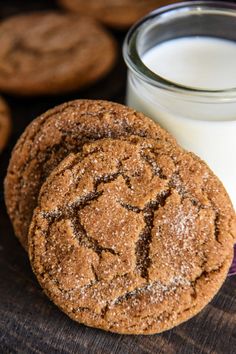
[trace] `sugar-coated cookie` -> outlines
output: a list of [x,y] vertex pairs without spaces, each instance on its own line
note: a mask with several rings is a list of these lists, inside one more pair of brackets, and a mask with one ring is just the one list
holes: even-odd
[[13,151],[5,181],[5,199],[9,215],[13,224],[16,236],[18,237],[25,249],[27,249],[27,235],[34,208],[37,204],[37,199],[40,188],[42,184],[50,173],[58,164],[63,159],[71,152],[78,152],[86,142],[109,137],[118,138],[122,136],[137,135],[151,137],[158,140],[163,140],[175,143],[174,140],[170,135],[151,120],[142,114],[120,104],[103,101],[89,100],[77,100],[61,105],[50,110],[32,122],[19,139]]
[[194,155],[186,152],[175,144],[135,136],[117,139],[110,138],[83,145],[81,152],[71,154],[58,165],[42,186],[32,221],[29,234],[29,253],[32,267],[42,287],[51,300],[73,319],[81,323],[113,332],[131,334],[149,334],[161,332],[181,323],[196,314],[209,302],[219,289],[225,278],[233,257],[233,243],[235,239],[235,215],[230,201],[222,185],[206,165]]

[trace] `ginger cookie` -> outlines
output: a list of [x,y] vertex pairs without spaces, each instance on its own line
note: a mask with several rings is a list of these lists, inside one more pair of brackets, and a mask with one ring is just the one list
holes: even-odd
[[6,144],[10,134],[11,129],[11,125],[10,114],[9,110],[4,100],[0,97],[0,152],[3,150]]
[[29,233],[29,253],[32,266],[41,286],[52,301],[74,320],[89,326],[101,328],[113,332],[131,334],[147,334],[158,333],[171,328],[197,314],[212,298],[223,283],[232,260],[235,235],[235,215],[230,201],[222,185],[205,164],[193,154],[187,153],[176,145],[136,136],[118,139],[103,139],[83,146],[82,151],[76,154],[71,154],[58,165],[42,186]]
[[110,0],[86,0],[88,1],[80,0],[58,0],[61,5],[67,9],[76,12],[93,17],[102,22],[112,27],[120,29],[129,27],[135,22],[149,12],[159,7],[173,3],[178,1],[176,0]]
[[116,46],[114,41],[110,34],[97,23],[93,20],[79,15],[69,14],[63,14],[55,12],[41,12],[29,14],[19,15],[7,19],[0,24],[0,35],[1,39],[0,58],[0,89],[5,92],[23,95],[54,94],[75,90],[91,84],[106,74],[112,67],[114,63],[116,55]]
[[14,227],[15,233],[26,250],[27,248],[27,235],[34,208],[35,208],[39,191],[42,184],[50,173],[58,164],[63,159],[71,152],[78,152],[86,142],[108,137],[117,138],[121,136],[137,135],[151,137],[155,139],[169,141],[174,144],[174,139],[150,119],[145,117],[144,115],[119,104],[109,102],[92,100],[77,100],[58,106],[39,117],[30,124],[17,143],[13,151],[5,181],[5,199],[9,215]]

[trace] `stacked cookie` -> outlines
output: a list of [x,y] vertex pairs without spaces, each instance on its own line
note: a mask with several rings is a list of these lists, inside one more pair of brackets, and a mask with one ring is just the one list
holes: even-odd
[[194,155],[183,150],[170,135],[145,116],[119,104],[102,101],[76,100],[52,109],[31,123],[19,140],[13,152],[5,182],[5,197],[8,210],[16,234],[24,247],[29,250],[31,265],[44,291],[54,303],[73,319],[84,324],[119,333],[148,334],[164,331],[188,319],[200,311],[211,299],[222,285],[232,260],[234,242],[236,234],[235,215],[230,201],[222,185],[206,165]]

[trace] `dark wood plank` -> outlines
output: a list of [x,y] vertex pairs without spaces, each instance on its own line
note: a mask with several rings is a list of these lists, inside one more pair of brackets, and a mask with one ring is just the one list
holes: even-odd
[[[196,317],[172,330],[159,335],[147,336],[125,336],[108,333],[81,325],[74,322],[61,312],[46,298],[32,273],[27,256],[15,237],[5,209],[3,198],[3,180],[6,170],[11,150],[16,140],[28,123],[35,117],[47,109],[67,100],[81,97],[92,98],[100,98],[123,102],[125,90],[126,72],[121,53],[121,46],[125,33],[114,33],[120,46],[120,55],[116,66],[112,73],[106,78],[87,90],[64,96],[31,98],[20,98],[9,96],[5,96],[12,109],[14,124],[14,129],[9,146],[0,157],[0,354],[15,353],[29,354],[34,353],[89,353],[115,354],[164,353],[198,354],[203,353],[236,354],[236,277],[229,277],[218,294],[211,303]],[[50,8],[56,8],[55,2],[51,0],[40,0],[36,1],[28,0],[10,0],[0,3],[0,19],[15,13]]]

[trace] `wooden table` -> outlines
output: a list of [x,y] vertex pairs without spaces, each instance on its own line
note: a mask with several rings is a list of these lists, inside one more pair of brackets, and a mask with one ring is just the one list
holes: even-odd
[[[236,354],[236,276],[229,277],[216,297],[199,315],[174,329],[159,335],[147,336],[127,336],[113,334],[79,325],[68,318],[61,312],[46,298],[32,273],[27,256],[15,237],[5,209],[2,192],[3,188],[2,184],[12,147],[26,125],[35,117],[47,109],[65,101],[76,98],[100,98],[123,102],[124,98],[126,75],[125,67],[120,51],[120,59],[112,73],[106,78],[88,90],[65,96],[33,98],[20,98],[9,96],[5,96],[12,110],[14,126],[12,137],[8,147],[0,157],[0,248],[0,354],[17,353],[74,353],[91,354],[95,353],[108,354],[171,353],[192,354],[209,353]],[[14,13],[37,9],[55,8],[54,2],[46,0],[32,1],[13,1],[9,0],[0,4],[0,17],[4,17]],[[114,33],[121,46],[125,33]]]

